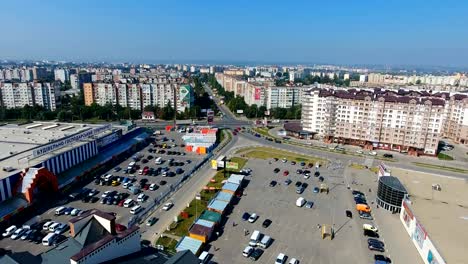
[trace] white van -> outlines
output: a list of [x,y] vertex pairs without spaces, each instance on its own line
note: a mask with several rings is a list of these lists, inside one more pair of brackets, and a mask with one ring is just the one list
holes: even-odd
[[112,178],[112,174],[108,174],[103,178],[107,181],[108,181]]
[[157,189],[157,185],[154,183],[150,185],[149,188],[152,192],[153,191]]
[[131,199],[126,199],[124,202],[123,206],[127,208],[133,205],[133,200]]
[[46,235],[42,240],[42,244],[46,246],[51,246],[57,237],[58,235],[54,233],[50,233]]
[[199,258],[199,262],[203,264],[205,263],[209,263],[208,262],[209,257],[210,257],[208,252],[207,251],[203,251],[200,255]]
[[4,237],[8,237],[12,235],[17,229],[18,228],[14,225],[11,226],[5,230],[3,234],[1,235]]
[[253,247],[257,246],[258,241],[259,242],[261,235],[261,233],[257,230],[255,230],[252,234],[249,241],[249,245]]
[[138,195],[137,200],[139,202],[144,202],[146,198],[146,195],[143,193],[142,193]]
[[66,209],[66,207],[62,207],[64,206],[57,208],[55,212],[55,215],[60,215],[64,214],[64,213]]
[[296,202],[296,206],[301,207],[306,203],[306,201],[303,197],[299,197]]
[[258,244],[261,247],[265,249],[268,248],[272,241],[271,237],[267,235],[265,235]]
[[155,159],[155,164],[159,164],[158,165],[162,164],[162,159],[163,158],[159,157]]
[[139,213],[142,209],[143,208],[139,205],[136,205],[138,206],[133,206],[135,207],[131,208],[130,212],[131,214],[135,214]]
[[46,222],[43,226],[43,230],[48,230],[51,225],[55,223],[54,221],[50,221]]
[[58,228],[60,225],[60,223],[56,222],[55,223],[49,226],[49,231],[51,232],[55,232]]

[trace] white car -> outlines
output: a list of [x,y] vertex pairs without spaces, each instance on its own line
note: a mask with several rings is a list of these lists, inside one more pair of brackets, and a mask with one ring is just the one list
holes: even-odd
[[4,231],[4,233],[2,233],[3,238],[4,237],[8,237],[12,235],[17,229],[18,228],[14,225],[11,226]]
[[20,239],[22,240],[26,240],[33,231],[33,230],[30,229],[28,230],[22,235]]
[[368,154],[372,156],[376,156],[377,154],[377,152],[375,151],[370,151]]
[[356,153],[361,154],[365,153],[362,151],[364,150],[356,150]]
[[286,258],[287,258],[285,254],[281,253],[277,256],[275,263],[276,264],[284,264],[286,260]]
[[297,259],[293,258],[289,261],[289,264],[299,264],[299,261]]
[[242,253],[243,256],[247,258],[248,257],[250,256],[254,249],[252,246],[249,246],[245,247],[245,248]]
[[105,191],[101,196],[102,198],[106,198],[111,192],[112,191]]
[[370,224],[363,224],[363,229],[365,230],[369,230],[374,232],[378,232],[378,229],[374,226]]
[[73,209],[70,213],[71,216],[75,216],[79,215],[79,214],[81,210],[79,209],[75,209],[77,208]]
[[248,220],[248,222],[253,223],[257,220],[259,216],[255,213],[251,214]]
[[26,232],[26,229],[20,228],[15,231],[14,232],[11,236],[10,238],[14,240],[15,240],[21,237],[23,234],[24,233]]
[[171,202],[169,202],[165,204],[164,205],[162,209],[166,211],[167,211],[171,208],[173,207],[171,206],[175,205]]
[[54,232],[56,234],[60,234],[67,230],[68,229],[68,225],[64,223],[60,223],[60,224],[56,229]]

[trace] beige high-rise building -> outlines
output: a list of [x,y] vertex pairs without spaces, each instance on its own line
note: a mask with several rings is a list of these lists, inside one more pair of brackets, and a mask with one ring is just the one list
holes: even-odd
[[91,83],[84,83],[83,86],[83,88],[84,102],[86,106],[89,106],[94,103],[94,95],[93,84]]
[[[437,154],[439,140],[444,132],[444,125],[448,117],[450,103],[439,94],[431,94],[427,92],[406,91],[366,90],[351,89],[347,90],[333,89],[320,89],[316,88],[307,92],[303,99],[302,118],[303,129],[311,132],[328,142],[360,145],[368,149],[379,148],[407,152],[414,155],[422,154],[431,155]],[[455,125],[464,123],[459,120],[453,119],[454,127],[453,131],[459,131],[461,137],[463,130]],[[468,114],[466,103],[454,106],[461,109]]]

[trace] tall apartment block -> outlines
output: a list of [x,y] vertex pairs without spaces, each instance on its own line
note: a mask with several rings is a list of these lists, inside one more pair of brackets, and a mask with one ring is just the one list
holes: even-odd
[[352,144],[362,146],[367,149],[379,148],[407,152],[413,155],[436,155],[439,141],[442,136],[447,136],[463,144],[467,144],[468,118],[467,95],[451,95],[447,93],[431,93],[423,91],[418,91],[393,90],[389,91],[377,89],[371,90],[358,90],[320,89],[316,88],[308,91],[303,98],[302,113],[302,125],[304,130],[311,132],[328,143]]
[[89,106],[93,103],[100,105],[111,104],[118,104],[124,107],[129,107],[136,110],[143,110],[145,106],[155,106],[164,107],[169,101],[174,108],[174,96],[176,101],[178,111],[182,112],[189,108],[193,105],[194,97],[193,90],[190,85],[175,83],[161,83],[141,84],[107,83],[98,82],[94,83],[86,83],[83,85],[83,89],[85,104]]
[[57,85],[49,83],[31,82],[24,82],[20,83],[0,83],[0,89],[1,103],[3,107],[10,108],[18,108],[23,107],[26,105],[32,106],[37,104],[49,110],[54,111],[60,103],[60,87]]

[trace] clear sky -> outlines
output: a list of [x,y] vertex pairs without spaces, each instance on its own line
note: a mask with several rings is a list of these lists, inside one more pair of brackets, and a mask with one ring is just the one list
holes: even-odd
[[181,62],[198,61],[241,62],[245,61],[278,63],[287,62],[350,64],[370,64],[468,66],[468,1],[436,0],[392,0],[320,1],[316,0],[300,1],[267,1],[245,0],[227,1],[189,0],[185,1],[105,0],[36,0],[2,1],[0,8],[0,59],[41,59],[87,61],[111,61],[156,62],[160,60]]

